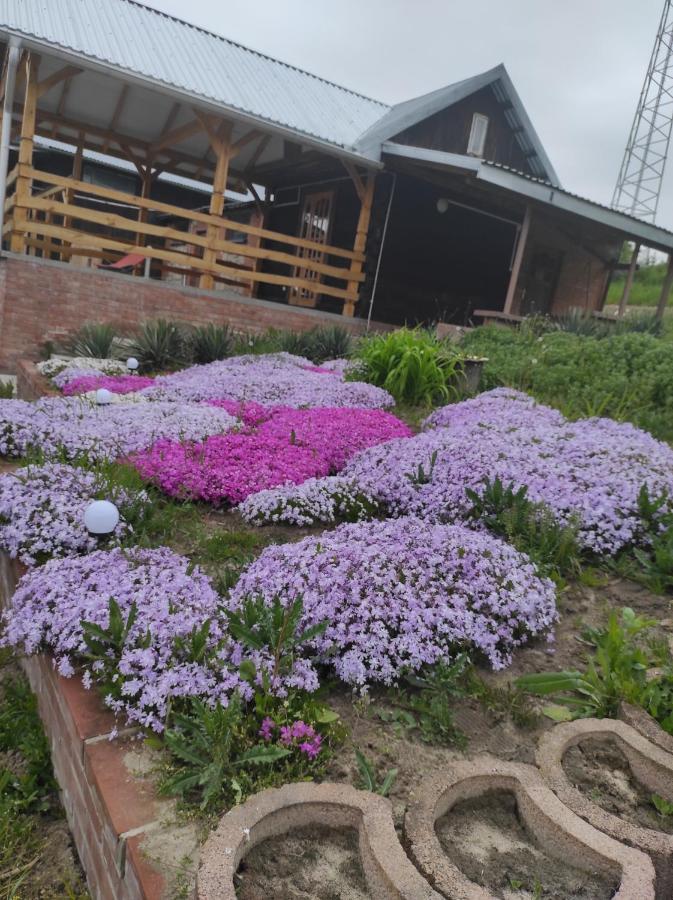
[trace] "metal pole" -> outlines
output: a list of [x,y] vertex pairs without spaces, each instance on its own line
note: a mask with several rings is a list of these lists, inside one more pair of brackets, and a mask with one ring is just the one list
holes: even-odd
[[373,305],[377,287],[384,245],[387,232],[392,203],[396,187],[396,182],[397,176],[394,172],[392,176],[393,180],[385,217],[382,236],[372,289],[367,319],[366,333],[369,333],[371,320]]
[[16,76],[20,55],[20,40],[12,36],[9,42],[3,106],[2,124],[0,132],[0,255],[2,251],[2,233],[4,226],[9,154]]

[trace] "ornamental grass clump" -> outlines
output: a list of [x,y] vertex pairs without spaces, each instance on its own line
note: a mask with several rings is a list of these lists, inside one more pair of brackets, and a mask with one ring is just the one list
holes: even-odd
[[182,401],[231,400],[238,402],[256,401],[264,406],[313,407],[355,407],[373,409],[382,409],[394,406],[394,400],[388,392],[371,384],[354,381],[345,382],[342,377],[328,377],[323,373],[310,371],[312,364],[310,359],[281,352],[267,354],[238,356],[204,365],[191,367],[156,379],[154,385],[143,392],[151,399]]
[[84,397],[44,398],[32,404],[17,400],[0,401],[0,454],[6,456],[22,456],[32,449],[47,457],[70,460],[85,454],[92,461],[118,458],[146,448],[163,439],[194,441],[235,428],[240,423],[225,411],[197,404],[177,403],[118,403],[111,406],[98,406]]
[[144,491],[129,491],[114,483],[102,473],[57,463],[48,463],[44,465],[31,465],[0,475],[0,548],[29,566],[41,563],[50,558],[91,552],[98,547],[97,539],[88,533],[84,524],[84,513],[89,503],[96,499],[106,499],[115,503],[120,513],[120,521],[110,539],[112,543],[122,541],[132,530],[129,522],[141,518],[149,499]]
[[403,328],[384,334],[375,334],[362,339],[356,355],[357,367],[354,372],[359,377],[390,392],[398,403],[420,406],[427,406],[439,402],[446,402],[457,395],[457,379],[462,370],[461,365],[462,356],[456,347],[439,340],[429,331],[420,328],[414,329]]
[[[401,435],[410,435],[410,429],[396,417],[381,410],[353,409],[308,409],[277,408],[268,411],[266,419],[247,431],[212,437],[196,445],[161,440],[147,450],[133,455],[131,461],[143,478],[150,480],[171,496],[183,499],[198,499],[217,504],[238,504],[251,494],[286,484],[300,484],[306,480],[338,472],[353,455],[362,449]],[[243,417],[261,415],[258,409],[247,403]]]
[[557,618],[554,583],[540,576],[528,558],[501,540],[460,525],[438,525],[416,518],[407,518],[342,525],[330,532],[286,545],[268,547],[242,575],[226,602],[233,610],[255,595],[270,604],[276,599],[288,606],[300,595],[303,602],[303,628],[327,621],[327,628],[304,649],[331,665],[343,681],[361,687],[373,682],[393,683],[404,673],[449,660],[461,650],[482,654],[495,669],[510,663],[512,651],[532,637],[547,634]]

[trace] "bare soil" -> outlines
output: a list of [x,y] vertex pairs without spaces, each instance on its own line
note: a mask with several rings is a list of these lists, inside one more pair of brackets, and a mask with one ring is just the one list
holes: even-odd
[[370,900],[360,860],[357,833],[353,830],[339,830],[311,827],[297,830],[287,835],[267,840],[256,847],[241,864],[238,874],[239,880],[236,893],[239,900],[329,900]]
[[460,802],[437,822],[436,829],[439,840],[446,854],[467,877],[486,888],[493,896],[507,900],[527,898],[534,900],[609,900],[618,888],[618,882],[571,866],[567,861],[549,856],[527,830],[519,814],[515,797],[510,792],[492,791],[479,797]]
[[614,740],[591,739],[569,749],[564,756],[563,767],[571,783],[600,807],[623,820],[641,827],[673,834],[673,816],[660,816],[652,802],[652,792],[645,788],[634,776],[625,755]]

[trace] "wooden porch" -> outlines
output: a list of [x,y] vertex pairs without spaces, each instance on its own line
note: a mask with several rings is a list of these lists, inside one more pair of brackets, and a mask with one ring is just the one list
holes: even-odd
[[[285,158],[289,166],[304,158],[316,159],[317,152],[283,141],[280,161],[262,163],[276,136],[227,118],[174,101],[159,133],[146,138],[122,132],[120,123],[130,90],[122,82],[109,128],[64,113],[70,83],[84,75],[72,66],[48,66],[49,74],[41,78],[42,60],[31,51],[22,52],[16,70],[16,88],[11,82],[11,52],[6,53],[1,88],[3,95],[3,120],[10,119],[10,140],[18,140],[18,162],[7,175],[2,228],[3,246],[13,252],[89,267],[110,264],[132,254],[145,260],[132,268],[134,274],[210,290],[225,286],[245,296],[255,297],[261,285],[276,287],[278,299],[293,305],[316,307],[322,297],[338,302],[341,314],[353,317],[365,276],[363,270],[376,173],[339,160],[326,158],[324,163],[351,179],[361,207],[350,246],[329,244],[329,230],[318,211],[299,209],[293,235],[263,227],[273,205],[274,185],[263,172],[277,171]],[[82,180],[82,155],[86,148],[131,162],[140,177],[141,194],[134,194]],[[212,187],[207,212],[154,200],[152,187],[163,172],[199,179]],[[71,175],[59,175],[34,166],[35,136],[53,137],[75,145]],[[227,214],[226,189],[246,190],[251,198],[248,217]],[[49,110],[41,109],[41,98],[54,95]]]

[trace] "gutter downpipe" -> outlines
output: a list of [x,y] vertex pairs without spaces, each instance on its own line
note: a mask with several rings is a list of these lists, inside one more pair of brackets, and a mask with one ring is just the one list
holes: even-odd
[[6,198],[10,139],[13,111],[16,76],[20,56],[21,40],[12,36],[9,41],[7,67],[3,105],[2,125],[0,132],[0,255],[2,255],[2,234],[5,217],[5,202]]
[[386,213],[377,263],[372,290],[367,318],[366,333],[369,333],[373,307],[378,281],[383,252],[388,226],[391,209],[396,187],[397,173],[392,173],[393,180]]

